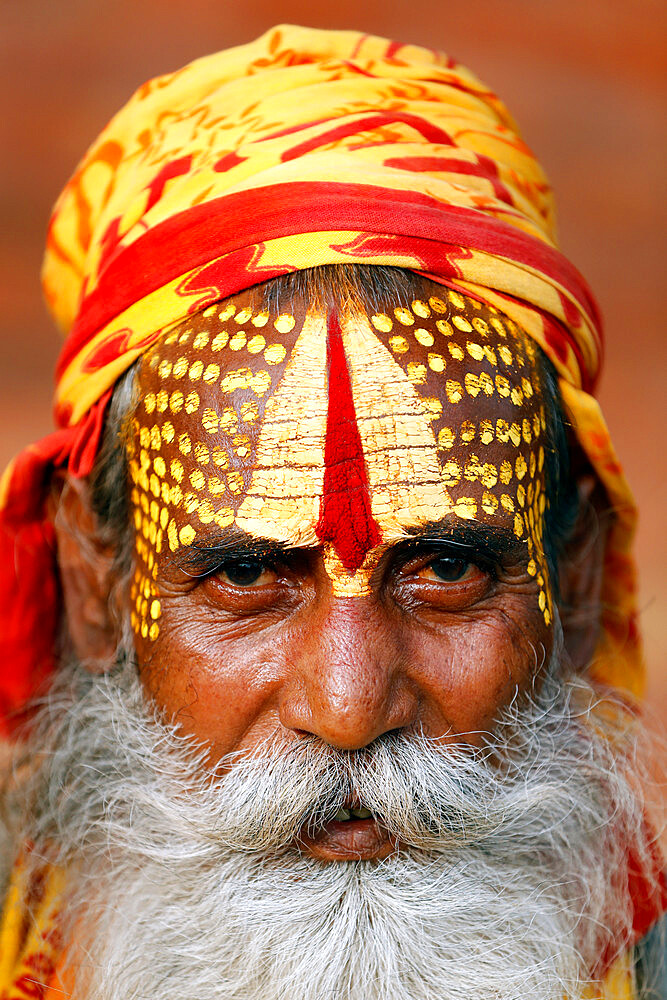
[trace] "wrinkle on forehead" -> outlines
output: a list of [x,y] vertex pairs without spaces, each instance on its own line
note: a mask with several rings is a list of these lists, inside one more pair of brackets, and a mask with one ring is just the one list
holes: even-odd
[[[538,579],[540,608],[549,622],[552,609],[543,550],[545,417],[534,345],[515,325],[494,310],[454,291],[440,290],[439,294],[379,313],[349,312],[340,316],[340,335],[352,417],[331,402],[331,316],[303,305],[291,313],[256,309],[247,293],[209,309],[164,337],[143,359],[140,375],[142,400],[135,416],[129,453],[138,555],[133,590],[135,628],[146,638],[159,634],[159,560],[215,530],[236,526],[254,536],[293,546],[320,545],[327,489],[343,493],[364,488],[376,533],[351,569],[338,539],[346,524],[325,537],[325,562],[338,593],[364,592],[380,551],[421,526],[448,515],[511,527],[527,546],[529,572]],[[335,477],[324,475],[343,422],[352,418],[363,456],[363,483],[349,458],[339,458]]]

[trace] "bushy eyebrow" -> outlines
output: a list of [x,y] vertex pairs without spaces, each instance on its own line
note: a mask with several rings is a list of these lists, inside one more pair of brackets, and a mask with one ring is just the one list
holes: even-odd
[[291,549],[284,544],[267,539],[257,538],[237,528],[231,528],[219,534],[200,536],[189,546],[180,548],[172,557],[172,565],[192,577],[206,576],[215,572],[227,563],[249,560],[262,560],[269,561],[282,559]]
[[525,541],[517,537],[512,528],[496,525],[488,525],[472,520],[446,518],[440,521],[429,523],[417,532],[411,533],[406,539],[406,543],[423,547],[430,546],[452,548],[461,551],[461,555],[495,562],[526,559],[527,555]]

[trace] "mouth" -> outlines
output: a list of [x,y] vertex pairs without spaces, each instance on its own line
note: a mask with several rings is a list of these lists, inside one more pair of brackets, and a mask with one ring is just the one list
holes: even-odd
[[390,835],[378,817],[362,805],[349,804],[340,808],[333,818],[315,831],[310,830],[304,825],[298,839],[298,845],[301,852],[319,860],[327,861],[380,860],[397,851],[397,840]]

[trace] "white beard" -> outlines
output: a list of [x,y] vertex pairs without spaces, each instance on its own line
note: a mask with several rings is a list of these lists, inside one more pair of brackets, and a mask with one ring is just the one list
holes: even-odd
[[[552,670],[534,704],[506,712],[490,747],[480,751],[434,744],[420,735],[383,737],[361,752],[339,753],[313,739],[289,745],[266,745],[259,759],[236,760],[223,778],[206,773],[202,752],[147,711],[135,670],[128,663],[110,676],[91,677],[79,668],[49,698],[33,743],[49,750],[31,790],[30,820],[19,835],[33,837],[42,851],[70,869],[72,960],[79,968],[74,1000],[160,1000],[175,996],[196,1000],[557,1000],[579,997],[590,969],[608,940],[629,931],[630,911],[624,877],[624,845],[640,835],[642,808],[632,780],[626,776],[618,740],[631,740],[617,723],[610,728],[586,683],[557,681]],[[322,863],[300,855],[293,842],[306,816],[314,825],[335,815],[353,783],[362,800],[407,847],[385,861]],[[634,840],[641,857],[647,846]]]

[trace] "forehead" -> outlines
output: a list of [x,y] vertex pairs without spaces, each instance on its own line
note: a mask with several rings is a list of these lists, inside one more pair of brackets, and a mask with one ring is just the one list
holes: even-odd
[[202,537],[234,527],[255,536],[297,546],[331,543],[347,571],[356,571],[374,545],[389,544],[429,523],[448,517],[505,526],[536,545],[545,505],[543,468],[545,417],[535,347],[526,335],[494,310],[458,293],[440,288],[436,294],[374,312],[357,309],[339,315],[302,304],[290,311],[258,309],[247,292],[205,311],[163,337],[142,361],[139,379],[142,399],[136,411],[129,449],[136,520],[172,552]]

